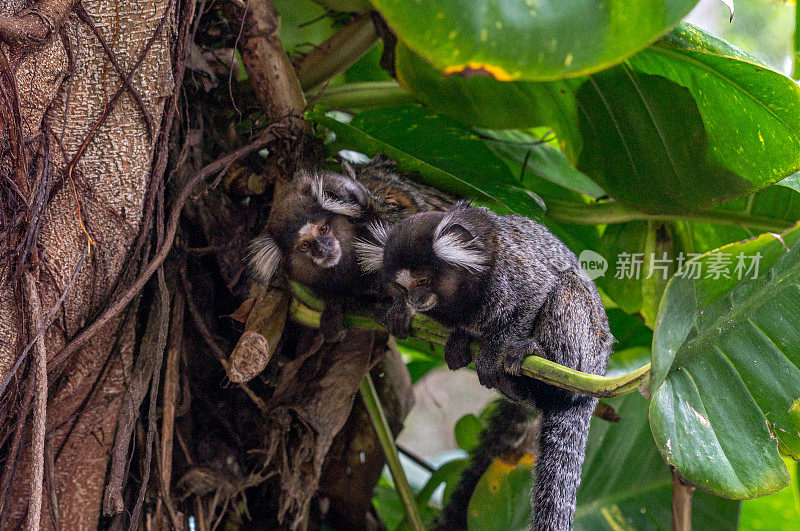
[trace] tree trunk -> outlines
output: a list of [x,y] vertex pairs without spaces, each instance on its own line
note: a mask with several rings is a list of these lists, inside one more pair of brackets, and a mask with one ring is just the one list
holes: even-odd
[[[6,42],[0,48],[7,59],[3,84],[3,124],[3,242],[8,245],[0,279],[0,376],[4,381],[37,331],[28,325],[34,319],[24,305],[20,282],[24,270],[32,273],[45,317],[53,309],[52,321],[45,334],[49,389],[46,414],[45,477],[41,527],[85,530],[97,525],[119,406],[134,354],[134,321],[119,314],[108,320],[74,354],[59,357],[66,344],[107,308],[110,302],[133,274],[141,256],[134,253],[138,235],[150,232],[147,212],[153,209],[154,155],[161,133],[166,103],[174,92],[173,59],[178,5],[171,1],[85,0],[74,10],[70,2],[42,2],[32,14],[24,11],[28,2],[13,0],[1,4],[2,22],[18,19],[31,31],[43,21],[53,21],[54,32],[45,27],[44,43],[17,40],[0,32]],[[2,397],[5,481],[11,492],[1,492],[3,505],[1,528],[13,528],[25,519],[31,492],[39,486],[30,484],[31,465],[43,457],[33,455],[25,395],[34,382],[27,359],[21,362]],[[112,100],[123,83],[115,62],[126,77],[132,70],[131,89]],[[23,426],[15,460],[10,456],[16,425]],[[6,179],[17,170],[25,179],[13,190]],[[92,26],[112,50],[115,60],[111,62]],[[87,238],[83,225],[94,243],[87,253]],[[19,122],[4,110],[18,110]],[[38,238],[25,240],[31,235],[39,222]]]

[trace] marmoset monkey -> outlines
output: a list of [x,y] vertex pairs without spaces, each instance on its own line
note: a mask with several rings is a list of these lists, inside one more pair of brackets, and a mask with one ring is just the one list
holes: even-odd
[[569,530],[572,524],[590,420],[597,401],[591,397],[566,391],[521,375],[521,363],[526,356],[537,355],[577,370],[594,374],[604,374],[613,341],[601,299],[593,283],[581,271],[577,258],[561,241],[538,222],[516,215],[501,215],[461,202],[446,212],[428,212],[412,216],[390,227],[377,223],[370,224],[371,239],[360,239],[356,245],[360,268],[369,275],[381,271],[384,284],[394,300],[387,316],[388,331],[399,337],[407,336],[413,314],[421,312],[453,329],[445,345],[445,361],[451,370],[466,366],[471,360],[469,344],[471,337],[483,342],[474,363],[481,384],[498,390],[521,405],[534,406],[541,412],[539,455],[536,460],[531,525],[532,529]]
[[393,223],[419,212],[435,209],[446,210],[455,200],[427,186],[409,183],[393,171],[394,163],[380,155],[365,165],[343,165],[347,175],[321,170],[317,171],[299,170],[288,187],[273,204],[264,234],[253,240],[250,248],[249,261],[256,278],[267,284],[279,268],[283,268],[288,277],[308,286],[325,304],[321,319],[320,328],[326,340],[333,341],[342,340],[344,333],[341,322],[345,306],[375,291],[377,279],[362,275],[358,269],[353,243],[357,237],[366,235],[366,223],[371,221]]

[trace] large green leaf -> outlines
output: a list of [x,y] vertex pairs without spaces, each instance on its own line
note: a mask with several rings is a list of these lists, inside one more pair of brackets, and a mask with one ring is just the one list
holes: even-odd
[[709,163],[729,170],[751,183],[750,189],[755,191],[800,169],[800,87],[792,80],[766,66],[737,48],[688,24],[681,24],[661,41],[631,58],[628,63],[633,69],[645,73],[663,76],[687,89],[694,99],[702,119],[707,137],[707,156]]
[[800,169],[800,88],[793,81],[763,65],[732,46],[684,23],[661,41],[630,58],[625,64],[588,78],[549,82],[503,82],[481,77],[465,78],[443,75],[402,45],[398,46],[396,63],[398,80],[415,96],[437,111],[470,125],[499,129],[544,126],[552,128],[564,153],[611,195],[647,212],[658,213],[681,213],[702,211],[722,202],[747,195]]
[[707,142],[703,120],[689,90],[663,77],[640,73],[622,65],[589,78],[576,92],[583,143],[578,168],[593,178],[612,196],[625,201],[649,213],[701,211],[726,200],[746,195],[754,187],[750,182],[707,159]]
[[[595,418],[592,423],[583,470],[582,484],[579,491],[575,522],[575,530],[669,530],[671,521],[671,474],[654,445],[647,420],[647,401],[637,394],[608,401],[622,418],[621,422],[613,424]],[[721,498],[696,490],[692,505],[692,522],[695,529],[735,530],[737,526],[739,502]]]
[[800,521],[800,491],[797,486],[798,478],[798,463],[789,460],[789,458],[784,458],[785,462],[789,470],[792,481],[791,485],[774,494],[753,500],[747,500],[742,503],[739,531],[758,531],[762,530],[779,531],[794,531]]
[[337,138],[337,148],[346,147],[372,156],[382,151],[397,161],[402,170],[418,173],[420,180],[431,185],[487,204],[501,211],[511,211],[530,216],[541,214],[542,200],[518,184],[506,165],[471,131],[452,119],[433,113],[419,106],[414,105],[369,110],[355,115],[349,124],[324,115],[317,114],[310,117],[334,132]]
[[[668,223],[637,221],[607,226],[598,246],[594,248],[609,264],[607,272],[594,280],[609,297],[628,313],[640,313],[650,326],[654,326],[662,292],[670,275],[688,259],[726,244],[754,237],[765,229],[742,226],[694,222],[689,215],[686,221],[677,221]],[[711,212],[723,218],[729,215],[739,216],[743,219],[768,220],[779,226],[784,223],[788,226],[800,219],[800,193],[788,187],[773,185],[743,198],[727,202],[713,208]],[[636,267],[632,266],[634,261],[641,263]]]
[[403,1],[393,0],[371,0],[401,40],[443,72],[467,75],[490,75],[499,80],[550,80],[576,76],[600,70],[621,61],[655,40],[682,19],[697,2],[693,0],[640,0],[636,2],[617,0],[474,0],[467,2],[452,0]]
[[533,464],[533,456],[526,454],[516,463],[508,463],[499,458],[494,460],[483,475],[476,486],[468,506],[468,529],[491,531],[504,531],[530,529],[530,513],[531,471]]
[[398,42],[395,61],[397,81],[410,92],[436,111],[452,116],[464,123],[494,129],[503,129],[545,126],[552,128],[558,137],[562,147],[568,154],[575,155],[580,151],[581,142],[577,119],[577,109],[573,90],[567,82],[559,81],[541,83],[531,82],[500,82],[490,78],[480,77],[467,78],[443,75],[406,47]]
[[[637,394],[608,401],[622,417],[621,422],[612,424],[598,418],[593,419],[587,447],[574,524],[575,530],[630,530],[669,529],[671,520],[671,474],[653,442],[647,420],[647,401]],[[470,528],[485,530],[527,529],[530,486],[530,464],[523,463],[516,466],[496,461],[479,482],[470,502]],[[728,500],[698,491],[694,496],[692,513],[694,526],[698,529],[735,530],[740,502]],[[646,356],[634,362],[638,367],[646,360]]]
[[[772,493],[786,485],[789,478],[778,451],[779,441],[782,449],[796,453],[800,443],[797,425],[798,408],[792,407],[800,395],[800,230],[796,227],[781,237],[765,234],[753,240],[725,246],[688,263],[669,283],[662,299],[653,341],[652,401],[650,408],[651,427],[658,447],[668,462],[676,467],[683,476],[703,488],[729,497],[748,498]],[[699,276],[688,274],[691,266]]]

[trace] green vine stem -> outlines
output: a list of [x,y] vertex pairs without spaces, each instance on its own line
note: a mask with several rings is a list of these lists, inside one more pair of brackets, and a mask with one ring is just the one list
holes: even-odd
[[614,201],[602,202],[591,204],[581,204],[571,203],[555,200],[547,200],[547,216],[555,221],[578,224],[612,224],[640,220],[663,221],[692,221],[745,227],[779,233],[791,227],[792,223],[783,220],[759,217],[723,210],[714,210],[696,213],[670,214],[648,214],[618,202]]
[[795,3],[795,30],[793,38],[793,68],[792,77],[796,79],[800,78],[800,3]]
[[367,409],[384,452],[388,466],[393,478],[395,486],[403,503],[411,528],[418,531],[424,530],[423,524],[416,505],[415,498],[402,468],[392,434],[371,377],[368,372],[360,382],[360,393]]
[[416,102],[414,98],[394,81],[377,81],[375,82],[364,82],[348,83],[329,87],[320,92],[312,92],[307,95],[307,99],[314,102],[322,108],[343,110],[352,109],[362,109],[405,104]]
[[[523,374],[558,387],[600,398],[607,398],[625,395],[637,391],[642,381],[649,377],[651,364],[649,363],[635,370],[618,376],[610,377],[585,373],[572,369],[538,356],[529,356],[524,361],[522,367]],[[292,282],[294,297],[290,306],[290,315],[295,321],[310,327],[318,327],[322,304],[303,285]],[[434,321],[422,315],[416,315],[412,323],[412,333],[418,339],[444,347],[448,334],[446,329]],[[380,329],[382,327],[366,316],[345,316],[344,322],[345,326],[357,328]],[[479,348],[478,344],[472,344],[473,354],[477,354]]]

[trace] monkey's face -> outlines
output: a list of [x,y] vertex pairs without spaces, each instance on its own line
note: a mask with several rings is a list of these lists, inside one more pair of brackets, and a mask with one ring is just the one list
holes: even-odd
[[326,218],[309,222],[302,226],[298,232],[295,241],[293,253],[302,260],[322,269],[335,267],[339,262],[342,256],[342,246],[335,230],[333,220]]
[[436,307],[439,301],[439,296],[435,290],[434,281],[434,271],[427,269],[412,270],[404,268],[394,272],[394,277],[390,284],[395,299],[404,297],[410,309],[415,313],[420,313],[429,311]]

